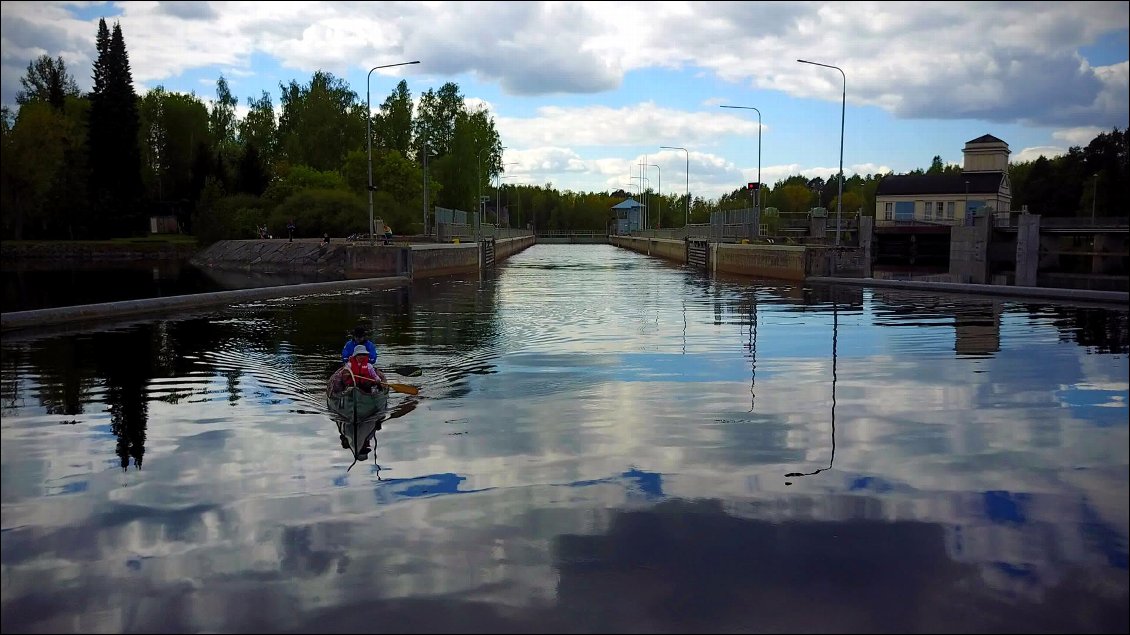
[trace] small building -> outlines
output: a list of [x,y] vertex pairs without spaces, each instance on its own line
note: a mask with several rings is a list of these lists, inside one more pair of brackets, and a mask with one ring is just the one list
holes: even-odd
[[616,234],[621,235],[625,235],[641,229],[642,205],[630,197],[610,209],[615,213],[616,223]]
[[885,177],[879,184],[876,193],[875,224],[879,226],[907,223],[946,225],[962,225],[970,223],[975,212],[982,210],[990,213],[1010,210],[1012,196],[1008,174],[1009,147],[1006,142],[987,134],[967,142],[964,147],[964,162],[961,174],[927,175],[897,175]]
[[179,224],[175,215],[154,215],[149,217],[150,223],[150,234],[168,234],[179,233]]

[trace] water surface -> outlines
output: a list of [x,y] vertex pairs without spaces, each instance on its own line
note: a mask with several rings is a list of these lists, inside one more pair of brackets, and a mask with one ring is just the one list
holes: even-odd
[[[484,275],[422,280],[409,289],[351,292],[263,302],[93,330],[4,335],[2,363],[2,615],[5,632],[391,631],[571,632],[806,631],[865,632],[1126,632],[1127,620],[1129,338],[1126,311],[842,287],[807,287],[739,278],[712,279],[613,246],[538,245]],[[353,465],[321,393],[347,331],[360,322],[373,328],[382,367],[421,366],[422,376],[394,380],[421,386],[419,398],[393,394],[369,461]]]

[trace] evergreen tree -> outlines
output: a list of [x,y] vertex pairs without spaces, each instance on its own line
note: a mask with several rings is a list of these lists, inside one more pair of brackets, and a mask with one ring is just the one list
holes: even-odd
[[139,216],[139,200],[142,189],[140,168],[138,99],[133,87],[131,72],[120,24],[116,23],[110,34],[103,18],[99,23],[96,45],[98,53],[94,66],[94,88],[92,92],[89,125],[91,168],[91,191],[94,195],[95,212],[100,235],[134,231],[141,227]]

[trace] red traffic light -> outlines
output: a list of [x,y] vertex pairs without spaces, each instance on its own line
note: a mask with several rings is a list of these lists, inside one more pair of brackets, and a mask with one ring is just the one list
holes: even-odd
[[760,184],[761,183],[751,182],[747,184],[747,189],[752,190],[757,190],[760,188]]

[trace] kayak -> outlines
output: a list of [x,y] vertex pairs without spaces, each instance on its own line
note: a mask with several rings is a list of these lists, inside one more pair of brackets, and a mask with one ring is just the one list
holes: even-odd
[[327,387],[327,404],[332,413],[343,419],[355,423],[374,418],[387,407],[389,388],[386,384],[379,389],[366,389],[362,381],[362,387],[358,387],[348,380],[351,374],[348,367],[341,367],[329,379]]
[[339,433],[339,438],[343,448],[349,449],[355,462],[360,461],[365,461],[371,451],[375,451],[376,445],[376,434],[381,428],[383,417],[377,416],[355,421],[342,417],[333,417]]

